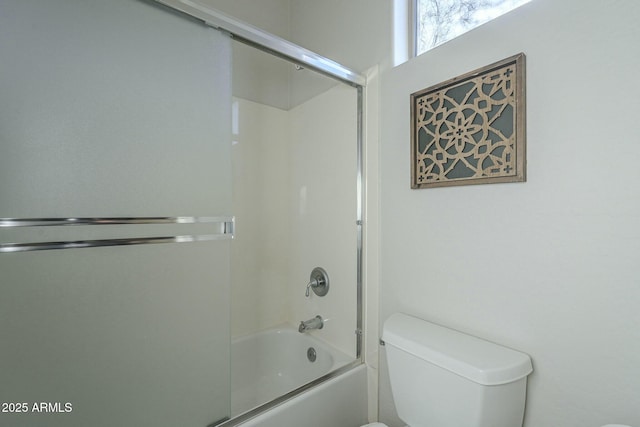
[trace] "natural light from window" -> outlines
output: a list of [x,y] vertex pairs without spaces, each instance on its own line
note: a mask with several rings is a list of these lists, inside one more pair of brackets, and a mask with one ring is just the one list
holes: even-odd
[[416,0],[416,56],[420,54],[512,10],[532,0]]

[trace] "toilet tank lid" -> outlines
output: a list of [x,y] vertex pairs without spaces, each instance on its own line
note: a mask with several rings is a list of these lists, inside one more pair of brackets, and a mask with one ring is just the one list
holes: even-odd
[[527,354],[451,329],[401,313],[396,313],[389,317],[384,324],[382,338],[385,343],[482,385],[498,385],[513,382],[529,375],[532,371],[531,359]]

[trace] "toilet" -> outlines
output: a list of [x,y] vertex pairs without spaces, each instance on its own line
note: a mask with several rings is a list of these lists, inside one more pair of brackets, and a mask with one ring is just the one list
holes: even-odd
[[[401,313],[395,313],[384,323],[382,339],[385,344],[393,399],[400,419],[410,427],[513,427],[522,426],[525,404],[527,376],[532,372],[531,360],[528,355],[481,339]],[[387,427],[381,423],[371,423],[366,427]]]

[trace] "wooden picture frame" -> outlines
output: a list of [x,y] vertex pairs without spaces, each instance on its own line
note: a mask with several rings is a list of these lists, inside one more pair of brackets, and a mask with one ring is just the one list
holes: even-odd
[[420,91],[411,94],[411,189],[447,186],[526,181],[525,64],[525,55],[521,53],[514,56]]

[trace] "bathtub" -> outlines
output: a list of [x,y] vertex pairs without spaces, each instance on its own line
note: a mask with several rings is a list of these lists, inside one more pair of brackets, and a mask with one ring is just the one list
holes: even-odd
[[[333,425],[337,426],[362,425],[366,420],[366,368],[359,362],[308,334],[301,334],[291,326],[282,326],[232,340],[231,350],[232,359],[231,370],[231,415],[245,426],[289,426],[312,425],[317,422],[319,426]],[[265,412],[250,410],[275,399],[277,404]],[[302,389],[303,393],[290,393]],[[313,422],[309,424],[309,417],[314,418]]]
[[[235,339],[231,345],[231,414],[235,416],[264,403],[268,402],[353,361],[353,359],[308,334],[301,334],[291,326],[282,326]],[[315,361],[311,362],[306,355],[310,348],[315,352]]]

